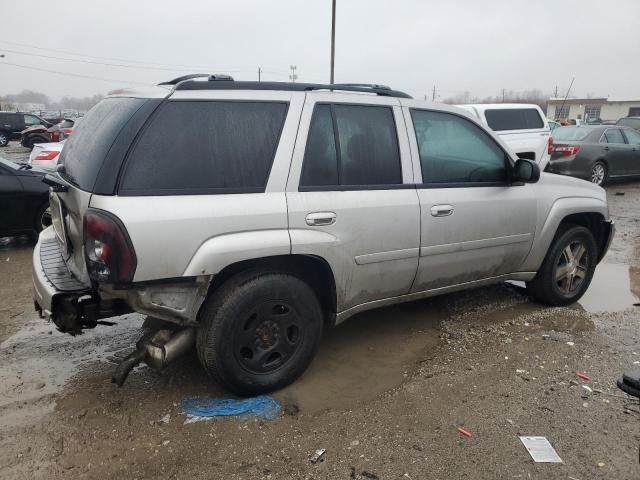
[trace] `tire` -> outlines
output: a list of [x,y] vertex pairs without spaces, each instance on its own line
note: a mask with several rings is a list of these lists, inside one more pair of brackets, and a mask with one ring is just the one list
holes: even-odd
[[33,149],[35,144],[40,143],[46,143],[49,141],[45,138],[40,136],[33,136],[35,137],[28,138],[24,141],[23,146],[30,149]]
[[5,147],[8,145],[9,141],[9,135],[8,133],[4,131],[0,131],[0,147]]
[[580,299],[590,285],[597,263],[598,254],[596,241],[591,231],[584,227],[571,224],[565,224],[560,227],[535,278],[526,284],[528,292],[536,301],[554,306],[570,305]]
[[608,171],[607,167],[605,163],[601,161],[596,161],[592,167],[590,174],[590,181],[595,184],[600,186],[604,186],[606,184],[608,176]]
[[322,310],[317,297],[309,285],[297,277],[290,274],[271,271],[252,271],[241,273],[227,281],[204,302],[199,314],[200,327],[197,333],[196,347],[199,359],[206,372],[230,391],[242,395],[255,395],[275,390],[290,384],[304,372],[313,359],[321,337],[323,324]]

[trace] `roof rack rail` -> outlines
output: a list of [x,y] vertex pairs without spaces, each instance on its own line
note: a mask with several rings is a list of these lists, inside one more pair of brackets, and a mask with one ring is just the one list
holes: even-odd
[[[309,91],[324,90],[369,93],[374,93],[381,96],[404,98],[413,98],[404,92],[393,90],[388,86],[376,84],[349,83],[335,84],[296,83],[290,82],[275,82],[235,81],[231,76],[218,74],[212,75],[196,74],[198,75],[189,75],[165,82],[159,85],[175,85],[175,90],[264,90],[287,91]],[[195,79],[207,77],[207,81],[197,81]]]
[[159,83],[158,85],[177,85],[185,81],[192,80],[199,78],[207,77],[208,81],[234,81],[234,78],[229,75],[223,74],[189,74],[167,81]]

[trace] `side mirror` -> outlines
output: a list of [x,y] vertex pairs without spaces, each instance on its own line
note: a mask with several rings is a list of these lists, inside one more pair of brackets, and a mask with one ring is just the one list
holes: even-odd
[[527,159],[518,159],[515,163],[512,173],[512,180],[527,183],[534,183],[538,181],[540,177],[540,169],[538,164],[531,160]]

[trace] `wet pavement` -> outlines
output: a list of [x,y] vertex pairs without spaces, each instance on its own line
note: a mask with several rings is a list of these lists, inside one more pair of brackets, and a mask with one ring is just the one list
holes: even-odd
[[[135,369],[122,389],[110,383],[115,360],[129,353],[142,328],[143,316],[134,314],[116,318],[114,327],[99,327],[76,337],[61,334],[34,313],[30,293],[30,258],[32,247],[28,238],[0,240],[0,478],[139,478],[373,478],[388,479],[450,478],[639,479],[640,405],[614,387],[623,370],[640,362],[640,290],[640,182],[608,186],[612,216],[619,229],[611,250],[598,269],[588,292],[579,303],[565,308],[551,308],[532,303],[516,281],[360,314],[326,334],[314,363],[299,381],[273,395],[283,404],[285,414],[275,421],[224,419],[188,424],[176,407],[181,400],[196,395],[226,396],[203,372],[194,354],[188,355],[160,373],[144,366]],[[533,464],[518,435],[546,435],[563,460],[563,464]],[[316,448],[327,448],[323,461],[312,465],[308,459]],[[455,430],[461,425],[473,435],[468,439]],[[586,372],[592,380],[587,382],[575,376],[577,371]],[[595,394],[581,385],[604,392]],[[169,424],[159,420],[169,414]]]

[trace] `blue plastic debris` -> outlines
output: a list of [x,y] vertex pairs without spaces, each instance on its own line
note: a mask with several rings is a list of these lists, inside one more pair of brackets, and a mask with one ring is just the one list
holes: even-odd
[[263,395],[257,397],[241,399],[224,399],[209,397],[195,397],[182,401],[180,405],[181,411],[189,416],[198,417],[232,416],[241,415],[252,415],[271,420],[279,416],[281,408],[278,402],[270,396]]

